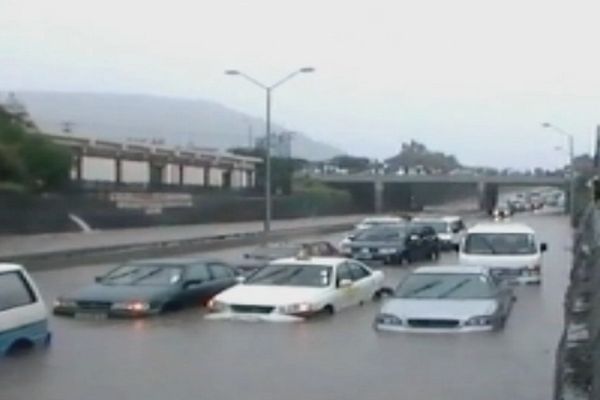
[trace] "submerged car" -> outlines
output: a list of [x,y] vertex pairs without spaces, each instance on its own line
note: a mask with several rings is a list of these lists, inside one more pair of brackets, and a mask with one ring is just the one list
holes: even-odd
[[413,226],[409,224],[404,224],[371,228],[363,230],[357,233],[352,240],[342,246],[342,253],[347,256],[362,261],[372,260],[381,261],[388,264],[400,264],[404,262],[410,263],[417,260],[434,259],[440,258],[440,244],[436,232],[429,226]]
[[239,270],[249,273],[268,264],[270,262],[277,259],[301,256],[316,257],[335,257],[341,254],[334,245],[327,241],[312,241],[297,243],[292,242],[276,243],[270,243],[265,246],[260,246],[245,254],[244,255],[244,261],[237,266]]
[[218,260],[184,259],[174,259],[172,260],[154,260],[133,262],[124,264],[96,279],[96,283],[81,289],[69,295],[60,297],[54,303],[54,314],[97,319],[109,317],[142,317],[179,309],[188,306],[198,306],[206,304],[213,296],[238,282],[235,269]]
[[384,276],[382,272],[372,270],[360,262],[343,258],[305,257],[292,258],[276,260],[247,278],[245,282],[222,292],[210,301],[209,308],[214,313],[206,317],[212,319],[233,319],[259,321],[299,321],[309,317],[321,314],[332,314],[348,307],[358,305],[377,298],[390,291],[383,286]]
[[392,297],[384,303],[374,322],[376,330],[406,332],[464,332],[497,330],[503,328],[511,310],[515,298],[511,287],[506,281],[498,279],[484,267],[458,266],[419,267],[401,283]]
[[14,264],[0,264],[0,356],[7,355],[12,355],[37,345],[46,345],[50,343],[51,335],[48,326],[46,306],[35,284],[27,272],[22,266]]

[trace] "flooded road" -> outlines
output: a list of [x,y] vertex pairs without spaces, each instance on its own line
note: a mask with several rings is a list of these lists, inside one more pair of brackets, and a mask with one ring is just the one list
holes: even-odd
[[[548,243],[549,249],[545,256],[543,285],[517,288],[518,300],[504,330],[496,333],[451,335],[443,334],[384,334],[373,331],[371,324],[380,304],[371,304],[341,312],[331,318],[291,324],[248,323],[204,320],[202,310],[191,310],[152,319],[135,321],[88,321],[51,317],[55,340],[49,351],[37,351],[22,358],[0,360],[0,399],[5,400],[154,400],[194,398],[200,399],[295,400],[317,399],[336,400],[362,399],[459,400],[539,400],[551,398],[555,350],[562,324],[562,304],[570,267],[570,230],[563,215],[542,214],[516,216],[536,229],[539,239]],[[58,295],[92,282],[93,278],[109,269],[107,265],[40,272],[34,275],[48,304]],[[390,283],[395,285],[409,269],[405,266],[384,269]],[[245,249],[234,249],[209,254],[233,261],[238,259]],[[456,255],[448,254],[441,262],[452,262]],[[337,242],[339,236],[328,237]]]

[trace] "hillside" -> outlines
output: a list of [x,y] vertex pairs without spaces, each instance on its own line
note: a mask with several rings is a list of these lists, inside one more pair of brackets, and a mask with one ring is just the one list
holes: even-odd
[[[211,101],[162,97],[146,95],[132,95],[89,93],[37,92],[16,92],[17,99],[25,104],[34,121],[42,131],[50,133],[60,132],[65,121],[73,122],[73,132],[78,135],[98,137],[121,140],[129,138],[163,138],[168,144],[185,145],[192,142],[195,146],[224,149],[239,146],[246,146],[249,142],[249,131],[256,139],[265,129],[263,119],[248,116]],[[314,140],[302,133],[297,133],[293,141],[293,156],[313,160],[327,159],[344,152],[329,145]],[[273,132],[281,132],[281,128],[274,125]]]

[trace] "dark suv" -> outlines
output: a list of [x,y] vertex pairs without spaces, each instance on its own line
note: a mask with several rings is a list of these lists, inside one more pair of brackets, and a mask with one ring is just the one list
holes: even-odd
[[440,242],[434,229],[429,226],[413,226],[406,224],[404,225],[392,225],[367,229],[357,233],[349,244],[345,245],[342,250],[345,255],[360,260],[378,260],[388,264],[400,264],[405,261],[409,263],[419,260],[438,259],[440,252]]

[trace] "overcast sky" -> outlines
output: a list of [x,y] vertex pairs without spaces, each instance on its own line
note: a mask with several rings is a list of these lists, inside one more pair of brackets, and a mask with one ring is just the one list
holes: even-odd
[[163,0],[0,0],[0,90],[34,90],[130,92],[214,100],[252,115],[263,116],[264,95],[242,79],[223,75],[224,68],[237,68],[269,84],[300,66],[315,66],[317,73],[300,76],[277,89],[274,101],[274,120],[290,129],[299,130],[355,154],[381,158],[392,155],[403,142],[414,138],[434,149],[454,153],[466,164],[508,167],[556,166],[566,161],[566,152],[554,149],[565,143],[561,137],[539,127],[546,119],[575,135],[577,151],[590,150],[596,124],[600,122],[600,2],[533,0],[394,0],[390,1],[370,0],[251,0],[247,1]]

